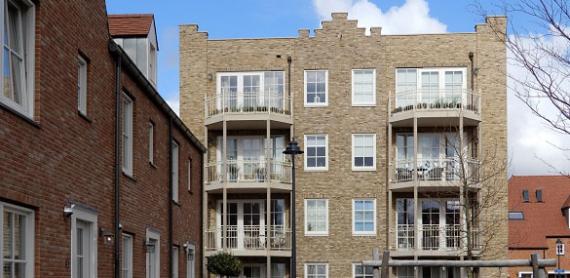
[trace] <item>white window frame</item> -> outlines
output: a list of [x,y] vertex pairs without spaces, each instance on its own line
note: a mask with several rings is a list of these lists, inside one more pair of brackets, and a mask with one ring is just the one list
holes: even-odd
[[[352,156],[351,160],[352,168],[353,171],[375,171],[376,169],[376,151],[377,153],[376,144],[376,138],[377,140],[376,134],[372,133],[361,133],[359,134],[352,134]],[[368,167],[369,166],[356,166],[355,163],[355,137],[357,137],[358,136],[372,136],[373,138],[373,165]]]
[[[376,69],[370,68],[362,68],[358,69],[352,69],[352,79],[351,77],[352,83],[351,89],[352,93],[351,92],[352,99],[352,106],[360,106],[364,107],[371,106],[376,106]],[[372,102],[366,103],[358,103],[355,99],[355,72],[358,71],[363,71],[365,70],[372,70],[372,77],[373,75],[372,82],[373,89],[372,96]]]
[[80,55],[78,55],[78,112],[85,116],[87,115],[87,108],[88,76],[88,64],[86,60]]
[[[322,69],[315,69],[313,70],[304,70],[304,106],[307,107],[324,107],[328,106],[329,100],[328,70]],[[325,73],[325,102],[317,103],[311,103],[307,102],[307,73],[310,72],[317,72],[319,71],[324,71]]]
[[[377,226],[377,214],[376,199],[372,198],[361,198],[357,199],[353,199],[352,202],[352,230],[353,236],[376,236]],[[356,231],[356,220],[355,213],[356,213],[355,206],[355,202],[357,201],[372,201],[373,205],[373,231]]]
[[398,95],[398,81],[397,83],[398,70],[410,69],[411,70],[416,70],[416,92],[420,96],[415,96],[414,107],[417,103],[415,101],[421,102],[423,92],[422,91],[422,81],[421,76],[423,72],[438,72],[438,93],[440,93],[444,90],[445,86],[445,72],[450,71],[461,71],[463,76],[463,80],[462,87],[463,90],[467,89],[467,67],[443,67],[421,68],[409,68],[401,67],[395,69],[394,74],[394,88],[396,88],[395,93],[395,100],[394,105],[398,106],[397,100],[398,98],[397,93]]
[[150,164],[153,165],[154,165],[154,136],[155,138],[154,123],[151,121],[149,121],[148,126],[148,159]]
[[133,236],[129,234],[123,233],[122,236],[123,243],[122,246],[122,260],[121,264],[122,270],[122,275],[126,270],[126,275],[124,275],[123,274],[123,278],[132,278],[133,276]]
[[[304,137],[304,154],[305,152],[304,159],[304,170],[308,172],[313,171],[328,171],[329,162],[328,164],[329,156],[329,147],[328,134],[305,134]],[[307,162],[307,150],[308,146],[307,141],[308,143],[307,137],[311,137],[309,136],[324,136],[325,138],[325,155],[326,157],[325,162],[325,166],[323,167],[308,167]]]
[[174,245],[173,247],[172,245],[172,263],[171,261],[172,267],[172,278],[178,278],[179,276],[179,247]]
[[134,102],[130,96],[124,92],[122,94],[122,112],[121,118],[123,119],[122,124],[122,154],[123,152],[122,159],[122,170],[126,175],[131,176],[133,175],[133,166],[134,162],[133,147],[133,132]]
[[[328,236],[329,234],[329,199],[308,198],[310,199],[304,199],[304,220],[305,236]],[[326,212],[325,217],[325,231],[309,231],[308,228],[308,217],[307,219],[308,211],[308,201],[324,201],[325,203],[325,208]]]
[[[34,89],[35,84],[34,80],[35,76],[35,30],[36,26],[35,21],[35,4],[29,0],[16,0],[17,4],[24,5],[28,9],[22,10],[22,20],[26,20],[26,24],[21,24],[22,31],[23,31],[21,44],[23,48],[22,50],[24,54],[23,63],[21,71],[22,80],[20,80],[20,84],[22,96],[22,103],[20,104],[9,98],[5,97],[3,93],[0,93],[0,103],[28,118],[32,119],[34,115],[34,103],[35,99],[34,95],[35,87]],[[0,76],[4,76],[4,54],[0,55]],[[0,12],[3,18],[5,17],[7,0],[4,0],[0,6]],[[5,29],[3,26],[0,30],[0,38],[2,38],[1,47],[3,53],[4,49],[3,42]],[[3,82],[0,82],[0,91],[3,92]]]
[[190,192],[192,192],[192,158],[188,158],[187,161],[187,190]]
[[175,203],[179,201],[179,160],[180,147],[178,143],[174,140],[172,140],[171,159],[171,163],[172,167],[171,172],[172,177],[171,179],[172,185],[171,183],[172,193],[172,199]]
[[[564,256],[565,254],[565,245],[563,241],[561,244],[557,244],[557,243],[555,244],[556,254],[558,256]],[[559,248],[560,247],[562,248]]]
[[77,234],[76,235],[77,220],[85,222],[90,223],[90,229],[91,243],[88,263],[90,264],[89,278],[94,278],[98,277],[97,272],[98,265],[97,264],[98,226],[97,221],[98,217],[96,212],[90,209],[77,205],[72,205],[71,226],[71,276],[72,278],[76,277],[77,262],[75,258],[76,258]]
[[[35,259],[34,261],[35,256],[34,252],[35,248],[35,213],[33,210],[10,204],[0,201],[0,232],[4,235],[4,212],[7,210],[13,213],[25,215],[26,227],[25,234],[23,235],[25,242],[25,270],[24,277],[34,277]],[[3,235],[0,239],[0,250],[4,250],[4,238]],[[3,254],[0,258],[0,265],[4,267],[5,259]]]
[[146,256],[145,263],[146,267],[145,276],[147,278],[156,277],[160,277],[160,233],[157,231],[153,229],[149,228],[147,228],[146,233],[146,241],[144,242],[149,242],[150,238],[156,241],[156,246],[154,246],[155,250],[154,250],[156,258],[155,265],[154,270],[155,268],[155,271],[154,276],[151,276],[149,272],[150,271],[149,258],[149,253],[150,252],[146,251]]
[[[196,254],[195,245],[191,243],[189,243],[189,244],[186,251],[186,278],[194,278],[196,277],[195,272]],[[189,256],[192,255],[192,257]]]
[[355,278],[356,276],[356,268],[360,266],[365,267],[360,263],[353,263],[352,266],[352,277]]
[[311,265],[317,266],[322,265],[320,266],[324,265],[326,273],[325,274],[327,278],[329,277],[329,264],[327,263],[305,263],[304,268],[304,277],[308,278],[308,267]]

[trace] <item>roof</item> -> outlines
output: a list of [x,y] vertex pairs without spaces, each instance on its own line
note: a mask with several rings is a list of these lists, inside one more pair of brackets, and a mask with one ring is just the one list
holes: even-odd
[[[570,231],[567,218],[562,212],[562,208],[567,206],[570,198],[570,177],[564,176],[513,176],[509,181],[508,189],[509,193],[509,211],[515,211],[524,213],[524,220],[509,220],[509,248],[514,249],[543,249],[547,248],[546,238],[551,237],[570,237]],[[530,197],[530,202],[524,202],[522,198],[522,191],[527,190]],[[542,190],[542,196],[543,202],[536,201],[536,190]]]
[[154,21],[154,16],[151,14],[118,14],[114,15],[109,15],[108,17],[109,31],[112,37],[128,37],[147,36],[151,29],[152,24]]

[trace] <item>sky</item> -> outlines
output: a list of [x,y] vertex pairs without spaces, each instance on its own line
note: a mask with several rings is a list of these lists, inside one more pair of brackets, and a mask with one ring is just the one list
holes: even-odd
[[[178,92],[178,25],[183,24],[198,24],[201,31],[207,31],[210,39],[223,38],[290,37],[296,37],[298,29],[305,28],[314,29],[319,27],[322,20],[330,18],[330,13],[334,11],[349,11],[349,18],[359,20],[359,25],[364,27],[381,26],[384,34],[436,33],[473,31],[474,25],[484,21],[481,3],[489,3],[494,1],[459,0],[455,1],[443,0],[258,0],[160,0],[107,0],[107,9],[110,14],[121,13],[153,13],[155,17],[159,42],[158,83],[159,91],[175,111],[179,111]],[[526,175],[557,174],[561,171],[570,173],[570,152],[562,152],[560,148],[570,149],[569,138],[550,129],[521,103],[509,89],[508,96],[509,174]],[[518,31],[539,33],[549,31],[540,29],[530,20],[519,15],[509,18]],[[482,6],[487,13],[501,14],[501,6]],[[516,65],[508,64],[509,73],[525,74]]]

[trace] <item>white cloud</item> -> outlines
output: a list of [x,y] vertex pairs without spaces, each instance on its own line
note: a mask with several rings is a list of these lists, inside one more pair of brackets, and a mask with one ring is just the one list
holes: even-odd
[[179,97],[178,93],[174,94],[171,94],[171,98],[167,99],[166,101],[167,103],[179,117],[181,115],[179,114],[180,108],[180,104]]
[[404,34],[427,33],[443,33],[447,32],[447,26],[435,18],[430,16],[428,3],[424,0],[408,0],[401,6],[395,6],[390,8],[386,11],[382,11],[377,5],[367,0],[312,0],[317,13],[321,19],[329,19],[332,12],[348,12],[351,19],[357,19],[359,26],[368,28],[374,26],[382,27],[382,34]]

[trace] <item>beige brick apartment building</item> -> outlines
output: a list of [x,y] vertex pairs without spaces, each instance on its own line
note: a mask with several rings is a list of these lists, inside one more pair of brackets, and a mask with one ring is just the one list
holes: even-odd
[[[483,201],[480,192],[492,187],[496,197],[506,194],[506,174],[488,180],[479,177],[487,172],[482,162],[487,153],[493,153],[495,167],[506,164],[506,51],[494,31],[505,31],[505,17],[488,17],[486,23],[475,26],[475,32],[421,35],[381,35],[381,28],[371,28],[369,35],[344,13],[333,13],[331,21],[326,21],[311,35],[309,30],[301,30],[296,38],[273,38],[212,40],[195,25],[183,25],[180,31],[181,117],[208,149],[205,168],[204,205],[204,256],[223,250],[230,251],[242,259],[244,277],[288,277],[291,254],[290,209],[296,209],[297,277],[372,277],[371,269],[362,267],[359,262],[370,257],[374,247],[389,250],[393,259],[461,259],[466,257],[464,209],[463,184],[467,184],[473,201]],[[474,257],[507,258],[507,225],[497,225],[496,230],[486,238],[476,229],[469,230],[470,238],[479,243],[473,251]],[[459,269],[401,267],[390,270],[395,277],[458,277]],[[291,163],[281,152],[292,138],[296,138],[305,153],[297,162],[296,204],[291,204]],[[495,207],[471,222],[477,227],[491,221],[507,222],[507,201],[505,197],[494,203]]]

